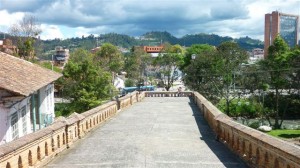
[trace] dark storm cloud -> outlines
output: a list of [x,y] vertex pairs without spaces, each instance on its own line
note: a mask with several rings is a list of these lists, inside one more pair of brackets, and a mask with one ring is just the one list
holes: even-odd
[[6,10],[11,13],[16,12],[33,12],[40,8],[44,6],[46,6],[52,3],[52,1],[50,0],[0,0],[0,10]]
[[209,0],[154,0],[149,1],[139,0],[0,0],[1,4],[0,9],[4,9],[11,13],[16,12],[26,12],[36,16],[39,22],[47,24],[60,25],[71,27],[81,27],[88,28],[92,34],[97,31],[124,33],[132,35],[140,35],[137,33],[155,30],[164,30],[179,34],[185,32],[196,33],[189,31],[204,32],[211,32],[204,24],[211,22],[235,19],[242,19],[247,17],[248,13],[247,9],[243,5],[243,1],[231,0],[224,1],[216,0],[211,1]]
[[216,6],[212,6],[211,11],[211,17],[215,20],[222,20],[233,19],[246,18],[248,15],[248,10],[246,9],[244,4],[239,1],[240,2],[235,2],[231,1],[227,2],[226,1],[224,2],[218,2],[220,3]]

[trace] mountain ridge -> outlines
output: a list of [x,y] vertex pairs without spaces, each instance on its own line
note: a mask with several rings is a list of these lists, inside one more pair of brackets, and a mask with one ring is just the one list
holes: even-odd
[[[199,33],[197,34],[187,34],[179,38],[166,31],[150,31],[152,32],[147,32],[142,35],[138,37],[135,37],[124,34],[112,33],[101,34],[98,36],[92,35],[79,37],[75,37],[64,39],[40,40],[38,41],[42,43],[43,50],[46,51],[54,50],[55,46],[62,46],[71,50],[78,48],[91,49],[101,45],[103,43],[110,43],[117,46],[125,48],[130,48],[134,46],[143,46],[147,45],[151,46],[160,45],[163,43],[167,42],[173,45],[178,44],[182,46],[188,47],[194,44],[207,44],[217,46],[226,41],[232,41],[237,42],[240,46],[242,48],[249,51],[255,48],[263,48],[264,46],[262,41],[248,37],[233,38],[228,36],[221,36],[214,34]],[[10,37],[8,34],[6,37]]]

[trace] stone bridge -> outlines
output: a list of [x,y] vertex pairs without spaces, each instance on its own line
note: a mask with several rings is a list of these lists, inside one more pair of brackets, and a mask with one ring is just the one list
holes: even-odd
[[221,112],[197,92],[184,92],[180,98],[173,92],[144,92],[140,93],[134,92],[116,101],[110,102],[81,114],[75,113],[67,118],[61,117],[52,125],[44,129],[28,135],[7,144],[0,146],[0,167],[12,168],[17,167],[21,168],[32,167],[116,167],[210,167],[216,168],[223,167],[233,168],[254,167],[287,168],[300,168],[300,148],[237,123]]

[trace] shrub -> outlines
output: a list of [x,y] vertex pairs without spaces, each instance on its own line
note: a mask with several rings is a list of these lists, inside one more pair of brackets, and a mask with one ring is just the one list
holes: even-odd
[[[247,99],[235,99],[230,102],[229,109],[230,113],[228,114],[232,117],[236,117],[253,118],[259,116],[259,112],[261,111],[261,107],[260,107],[259,103],[258,103],[254,101],[250,101]],[[223,112],[224,112],[226,108],[226,103],[225,99],[221,99],[217,105],[217,107]]]
[[127,79],[125,82],[125,87],[130,87],[135,86],[135,81],[132,79]]
[[254,129],[256,129],[260,126],[260,122],[258,121],[254,121],[256,122],[253,122],[248,126]]

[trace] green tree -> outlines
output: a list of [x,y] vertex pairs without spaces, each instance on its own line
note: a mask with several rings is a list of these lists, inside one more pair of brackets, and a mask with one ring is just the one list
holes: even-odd
[[237,90],[235,88],[239,74],[241,70],[241,64],[246,62],[247,56],[246,52],[237,45],[239,44],[232,42],[224,42],[214,50],[203,50],[206,52],[201,52],[191,64],[186,67],[184,72],[186,73],[185,82],[188,86],[204,95],[209,98],[212,102],[217,103],[220,99],[224,99],[226,103],[226,107],[225,111],[228,116],[230,113],[230,102],[239,95]]
[[216,49],[212,46],[207,44],[195,44],[190,47],[186,49],[185,57],[184,58],[184,62],[180,67],[181,70],[185,70],[183,69],[185,68],[193,62],[192,57],[193,53],[196,57],[199,56],[200,56],[210,53]]
[[[206,51],[208,52],[202,52],[200,49],[200,52],[196,52],[197,53],[195,57],[188,66],[185,67],[183,71],[186,75],[184,77],[184,82],[187,87],[199,92],[200,93],[208,99],[213,102],[216,103],[218,102],[216,92],[215,88],[219,88],[217,87],[211,87],[215,85],[214,84],[215,72],[214,74],[212,67],[213,69],[214,58],[216,50]],[[188,58],[190,54],[184,58]],[[220,83],[216,83],[217,85]]]
[[81,49],[73,52],[69,61],[66,65],[63,71],[64,76],[61,81],[62,85],[62,90],[63,88],[65,98],[71,100],[72,109],[77,112],[82,112],[97,106],[101,104],[101,101],[108,99],[110,96],[110,91],[112,88],[111,80],[111,76],[109,72],[104,71],[101,67],[97,66],[93,61],[93,56],[87,51]]
[[248,57],[246,52],[237,45],[239,44],[232,42],[223,42],[217,49],[217,53],[214,62],[215,62],[212,69],[216,73],[218,77],[217,78],[213,78],[217,93],[223,98],[226,100],[226,114],[230,114],[229,108],[230,102],[235,98],[238,96],[238,92],[235,88],[238,75],[237,75],[241,70],[241,64],[246,62],[246,61]]
[[118,49],[117,47],[113,45],[108,43],[104,43],[101,47],[99,51],[95,54],[95,61],[99,62],[98,63],[104,70],[116,73],[120,72],[123,68],[124,64],[124,58],[122,54]]
[[300,47],[296,47],[290,54],[289,59],[291,69],[289,77],[291,80],[291,84],[294,92],[291,94],[296,94],[300,95]]
[[25,15],[19,22],[14,24],[10,26],[9,30],[11,35],[13,35],[17,40],[17,46],[19,50],[18,55],[19,56],[24,58],[28,60],[30,59],[34,59],[35,53],[34,45],[35,43],[35,38],[42,32],[40,26],[37,21],[37,20],[34,16],[30,15]]
[[184,49],[179,45],[175,45],[165,44],[163,49],[161,53],[159,55],[154,61],[154,65],[159,67],[159,70],[161,74],[161,79],[164,83],[164,86],[167,91],[172,87],[174,81],[178,78],[178,74],[176,73],[181,65],[185,62],[183,60],[184,54]]
[[[275,39],[273,43],[274,44],[270,46],[268,50],[268,55],[266,59],[260,62],[262,69],[268,72],[269,78],[268,82],[271,87],[276,92],[270,94],[269,98],[271,98],[271,105],[269,105],[273,108],[271,109],[274,116],[275,122],[273,125],[275,129],[280,129],[283,121],[283,118],[285,114],[285,110],[281,111],[280,108],[281,105],[287,106],[287,102],[284,98],[283,93],[285,91],[290,87],[290,83],[287,79],[288,75],[290,72],[290,51],[288,46],[282,38],[278,35]],[[267,119],[269,119],[269,116],[267,116]]]
[[136,82],[138,82],[139,78],[140,80],[144,74],[145,69],[146,69],[148,64],[149,64],[151,57],[151,56],[144,51],[143,48],[139,47],[132,47],[131,52],[125,58],[125,64],[124,68],[127,73],[127,77],[135,81]]

